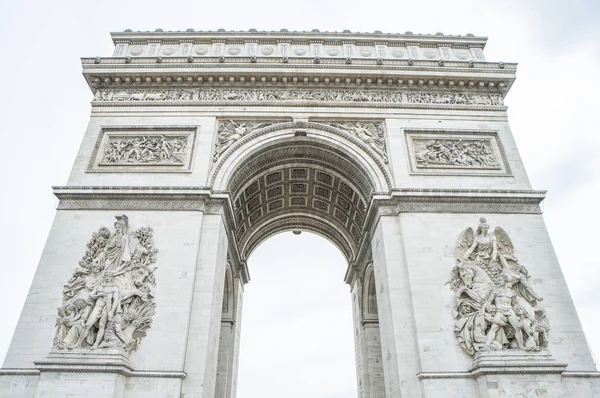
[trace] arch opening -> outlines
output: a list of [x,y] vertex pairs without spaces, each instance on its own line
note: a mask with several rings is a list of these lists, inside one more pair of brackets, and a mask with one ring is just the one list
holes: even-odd
[[245,287],[240,348],[239,389],[247,394],[239,397],[280,397],[285,390],[285,397],[328,397],[333,396],[356,397],[356,376],[352,321],[351,300],[347,287],[339,277],[346,264],[344,257],[330,242],[312,233],[293,234],[289,232],[275,235],[260,244],[248,260],[253,270],[253,281]]
[[217,167],[224,176],[215,176],[216,180],[223,180],[232,200],[234,212],[235,235],[241,259],[245,261],[259,244],[269,237],[281,232],[291,230],[309,231],[325,237],[341,250],[349,264],[356,259],[365,224],[367,207],[373,194],[382,189],[381,175],[375,173],[371,154],[326,132],[311,129],[307,134],[295,135],[294,130],[289,128],[271,132],[246,143],[246,147],[237,148],[238,154],[232,154]]

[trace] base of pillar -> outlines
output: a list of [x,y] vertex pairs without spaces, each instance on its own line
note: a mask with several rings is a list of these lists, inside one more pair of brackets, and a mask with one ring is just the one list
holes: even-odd
[[41,372],[87,372],[116,373],[128,376],[132,375],[132,369],[127,355],[123,350],[114,348],[104,348],[93,350],[83,348],[73,349],[59,349],[53,348],[45,360],[35,362],[36,368]]
[[480,351],[476,353],[473,362],[473,366],[470,370],[471,375],[476,377],[485,374],[527,373],[544,374],[560,374],[566,370],[567,364],[556,362],[549,351],[545,350],[536,352],[520,350],[499,350],[497,351]]

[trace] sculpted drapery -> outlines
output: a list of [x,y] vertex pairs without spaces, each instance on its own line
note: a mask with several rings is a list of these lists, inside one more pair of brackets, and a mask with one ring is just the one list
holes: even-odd
[[128,232],[129,224],[128,216],[118,215],[114,224],[114,233],[103,227],[93,234],[87,245],[87,250],[73,276],[63,288],[63,306],[58,309],[57,327],[54,344],[58,349],[89,348],[120,348],[127,352],[135,350],[152,322],[152,317],[155,311],[154,292],[155,283],[154,274],[157,251],[154,247],[152,228],[142,227],[133,232]]
[[547,347],[549,326],[544,309],[538,308],[538,302],[542,300],[528,283],[529,275],[527,270],[514,254],[514,247],[508,234],[500,227],[496,227],[492,234],[486,219],[481,218],[475,234],[472,228],[468,228],[461,233],[456,252],[456,265],[452,270],[448,283],[455,293],[453,313],[455,320],[455,333],[461,347],[471,355],[478,351],[512,349],[536,351]]

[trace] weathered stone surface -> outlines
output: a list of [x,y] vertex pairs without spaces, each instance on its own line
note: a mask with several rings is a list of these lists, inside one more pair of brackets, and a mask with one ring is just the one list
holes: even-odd
[[[503,98],[515,79],[515,64],[485,62],[482,50],[486,39],[477,37],[301,32],[156,32],[117,32],[113,58],[83,58],[84,75],[95,95],[91,117],[66,187],[56,187],[58,211],[5,362],[0,372],[0,396],[190,397],[235,397],[243,287],[250,279],[245,263],[252,250],[270,235],[289,230],[311,231],[327,237],[341,250],[349,264],[344,280],[351,286],[358,388],[360,397],[411,397],[518,396],[524,391],[559,397],[600,395],[600,379],[541,216],[540,203],[545,193],[532,190],[508,124]],[[117,214],[121,217],[115,231],[100,228]],[[153,307],[143,318],[127,316],[141,313],[134,301]],[[152,226],[152,245],[142,243],[144,226]],[[483,216],[478,233],[468,227]],[[123,228],[123,213],[132,227]],[[450,274],[452,289],[444,288]],[[131,278],[132,286],[118,280]]]

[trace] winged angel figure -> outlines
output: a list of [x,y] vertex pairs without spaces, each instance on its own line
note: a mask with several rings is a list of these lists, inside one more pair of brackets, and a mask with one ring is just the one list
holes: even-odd
[[147,226],[128,233],[128,218],[124,215],[118,215],[114,224],[115,230],[112,234],[105,226],[93,234],[87,245],[87,249],[74,274],[63,288],[63,306],[59,308],[54,345],[60,349],[87,348],[91,349],[104,348],[119,348],[128,353],[136,349],[150,327],[156,306],[154,299],[155,280],[154,275],[156,258],[158,250],[154,248],[153,231]]
[[258,123],[253,123],[245,121],[239,121],[237,122],[230,120],[220,125],[218,132],[217,142],[215,144],[215,152],[213,158],[213,162],[216,162],[221,155],[237,141],[246,135],[254,131],[268,126],[272,124],[268,122]]
[[367,123],[356,122],[352,123],[347,123],[343,125],[334,123],[332,126],[348,132],[358,138],[366,144],[373,150],[387,163],[388,159],[386,152],[386,148],[384,134],[383,130],[379,127],[372,123]]
[[453,269],[448,283],[455,292],[454,314],[455,320],[455,333],[461,346],[467,352],[472,355],[477,351],[488,350],[513,349],[536,350],[547,347],[547,334],[549,327],[544,310],[537,308],[537,303],[543,299],[536,294],[528,282],[529,275],[526,268],[515,255],[513,243],[507,233],[498,225],[490,235],[489,231],[490,227],[485,218],[481,218],[475,233],[470,226],[460,234],[456,252],[457,264]]

